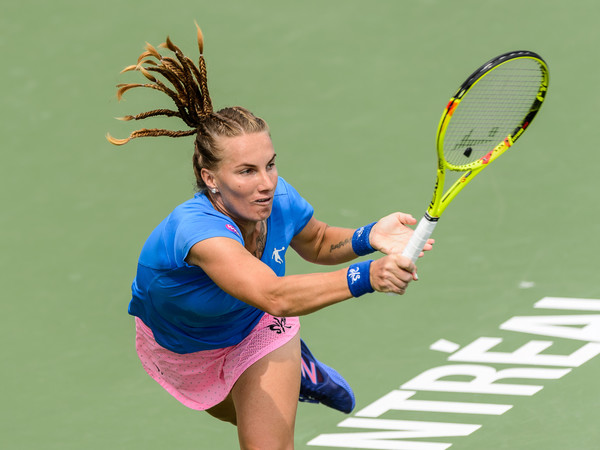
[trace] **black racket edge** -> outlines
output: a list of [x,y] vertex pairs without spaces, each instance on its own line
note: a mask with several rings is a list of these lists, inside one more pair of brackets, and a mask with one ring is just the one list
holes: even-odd
[[[462,84],[456,93],[451,99],[442,118],[441,124],[444,118],[451,109],[451,105],[462,98],[475,82],[481,78],[486,73],[495,67],[511,59],[522,57],[530,57],[538,59],[543,62],[545,69],[545,74],[547,78],[549,70],[546,61],[536,52],[524,50],[506,52],[493,58],[474,71]],[[521,136],[522,131],[529,126],[537,114],[545,97],[548,85],[546,85],[544,90],[540,92],[541,98],[536,98],[533,103],[528,114],[524,118],[520,125],[513,131],[512,136],[516,139]]]
[[518,51],[511,51],[500,55],[490,60],[474,71],[459,88],[457,92],[453,97],[455,99],[460,99],[469,88],[484,74],[500,64],[505,62],[508,60],[521,57],[532,57],[540,60],[547,66],[546,61],[538,54],[534,52],[525,50],[520,50]]

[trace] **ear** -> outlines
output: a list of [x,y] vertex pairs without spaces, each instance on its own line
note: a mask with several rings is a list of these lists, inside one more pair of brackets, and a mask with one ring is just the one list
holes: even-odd
[[213,188],[217,188],[216,187],[215,177],[213,172],[205,168],[202,168],[200,174],[202,179],[204,183],[209,189]]

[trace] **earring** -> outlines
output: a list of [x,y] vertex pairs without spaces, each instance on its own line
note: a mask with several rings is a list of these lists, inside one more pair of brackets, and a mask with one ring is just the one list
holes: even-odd
[[211,193],[216,194],[218,192],[217,188],[212,188],[210,189]]

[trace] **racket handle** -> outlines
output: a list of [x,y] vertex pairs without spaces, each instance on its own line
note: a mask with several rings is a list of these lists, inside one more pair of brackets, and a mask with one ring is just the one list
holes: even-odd
[[404,250],[402,255],[410,258],[414,264],[417,260],[425,245],[432,234],[437,224],[438,218],[433,218],[426,214],[420,221],[412,236]]

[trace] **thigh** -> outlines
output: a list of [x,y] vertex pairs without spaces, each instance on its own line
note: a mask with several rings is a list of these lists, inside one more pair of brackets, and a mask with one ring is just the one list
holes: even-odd
[[300,366],[300,338],[297,334],[292,340],[267,355],[248,368],[237,381],[231,393],[235,408],[241,449],[293,449],[294,429],[301,375]]

